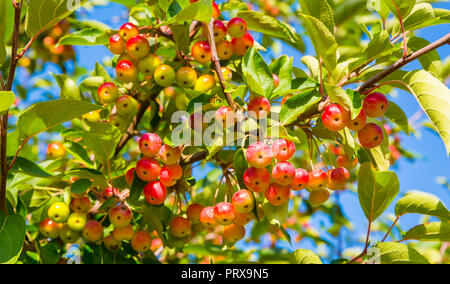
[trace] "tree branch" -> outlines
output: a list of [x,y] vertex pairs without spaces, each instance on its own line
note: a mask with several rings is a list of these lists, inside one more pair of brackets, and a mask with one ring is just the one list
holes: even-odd
[[207,155],[207,151],[201,151],[203,152],[198,152],[183,159],[180,163],[181,166],[185,166],[202,160],[206,159]]

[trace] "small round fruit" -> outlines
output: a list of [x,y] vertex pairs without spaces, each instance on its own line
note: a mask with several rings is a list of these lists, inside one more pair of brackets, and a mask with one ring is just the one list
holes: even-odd
[[100,115],[100,111],[96,110],[98,111],[92,111],[88,113],[82,115],[81,119],[87,122],[97,122],[99,121],[101,116]]
[[358,159],[356,158],[351,161],[350,160],[347,155],[341,155],[337,157],[336,162],[337,167],[344,167],[350,170],[354,169],[357,165],[358,163]]
[[162,63],[162,62],[159,56],[152,54],[140,59],[137,63],[138,69],[145,77],[153,76],[155,72],[155,71]]
[[166,165],[161,168],[160,177],[160,179],[161,183],[168,187],[174,186],[177,182],[182,177],[183,173],[181,166],[177,164],[173,164],[175,165]]
[[120,81],[127,83],[133,82],[137,80],[138,74],[137,68],[133,62],[127,60],[123,60],[118,63],[116,67],[116,71],[117,77]]
[[277,163],[273,168],[272,173],[272,177],[275,182],[281,185],[289,185],[293,182],[295,175],[295,169],[293,165],[286,161],[284,161]]
[[309,180],[309,173],[307,170],[300,168],[299,168],[295,170],[295,176],[293,181],[290,185],[290,188],[295,191],[301,190],[305,188],[308,184]]
[[121,116],[120,116],[116,113],[117,114],[112,114],[110,117],[110,122],[113,126],[117,127],[121,132],[127,131],[126,130],[128,126],[128,120],[125,118]]
[[144,188],[144,192],[145,198],[147,202],[148,203],[152,205],[159,205],[163,204],[166,199],[167,195],[167,191],[165,186],[159,181],[155,181],[148,183]]
[[244,172],[244,176],[243,177],[244,183],[249,190],[259,193],[264,192],[269,188],[271,180],[271,176],[269,172],[266,168],[260,168],[250,167]]
[[137,111],[138,105],[137,101],[132,97],[128,95],[124,95],[117,99],[116,104],[117,113],[121,116],[126,117],[130,117],[135,115]]
[[197,78],[197,73],[193,68],[189,67],[182,67],[177,70],[176,75],[176,81],[178,86],[182,88],[190,88],[194,86],[198,77]]
[[175,80],[176,76],[175,72],[171,66],[165,64],[161,64],[163,65],[158,66],[155,71],[154,74],[154,79],[157,84],[163,87],[167,87],[171,85]]
[[126,240],[129,241],[134,237],[134,233],[135,233],[132,225],[131,224],[127,225],[127,226],[119,228],[115,227],[112,234],[114,238],[118,241],[122,241]]
[[238,191],[233,195],[232,200],[232,204],[235,210],[236,211],[240,213],[248,213],[252,211],[255,205],[255,201],[252,192],[249,191],[245,189],[243,189]]
[[238,56],[243,56],[246,54],[247,50],[254,46],[254,40],[252,36],[248,33],[241,38],[233,38],[231,44],[232,42],[233,49],[233,53],[237,55]]
[[223,234],[224,240],[228,243],[233,243],[237,242],[245,237],[245,228],[242,226],[235,224],[230,224],[232,225],[225,226],[223,230]]
[[47,152],[47,157],[50,159],[56,159],[64,157],[66,152],[65,148],[63,144],[59,142],[53,142],[48,145]]
[[125,179],[128,185],[131,186],[133,182],[134,176],[135,168],[132,168],[128,170],[125,175]]
[[87,222],[83,230],[82,234],[85,239],[90,242],[96,242],[102,239],[103,235],[103,228],[101,224],[97,221],[93,220]]
[[330,192],[326,189],[323,189],[319,190],[310,192],[309,199],[309,201],[313,207],[317,207],[321,205],[326,202],[329,198],[330,196]]
[[154,181],[158,178],[159,175],[161,170],[161,166],[160,165],[155,159],[151,158],[143,157],[137,162],[136,169],[136,173],[137,175],[141,180],[149,182]]
[[228,128],[233,127],[236,121],[236,116],[234,111],[231,107],[227,106],[222,106],[216,111],[215,115],[216,123],[224,128]]
[[212,2],[212,8],[213,6],[212,15],[213,19],[216,20],[218,19],[220,15],[220,11],[217,4],[214,2]]
[[255,219],[255,217],[254,213],[251,212],[247,213],[241,213],[236,211],[236,216],[234,222],[234,223],[238,225],[243,226],[247,225],[248,223],[254,219]]
[[263,119],[267,117],[270,112],[271,108],[271,105],[268,99],[264,97],[259,96],[255,96],[249,101],[248,106],[248,115],[253,118],[258,119]]
[[234,52],[232,43],[228,41],[224,40],[219,43],[218,43],[216,48],[217,50],[217,54],[220,60],[227,60],[231,58],[232,57]]
[[190,205],[189,206],[186,211],[187,216],[189,220],[190,220],[192,224],[199,224],[200,222],[200,216],[204,206],[200,204],[195,203]]
[[216,221],[215,220],[215,212],[214,214],[215,207],[205,207],[201,212],[200,217],[200,221],[205,227],[209,228],[213,228],[217,226],[218,225]]
[[362,129],[358,132],[358,136],[360,144],[365,148],[374,148],[380,145],[384,139],[384,135],[382,129],[377,124],[373,123],[369,123]]
[[120,205],[111,209],[109,213],[109,219],[111,223],[112,224],[117,228],[119,228],[127,226],[131,223],[133,216],[133,214],[129,207],[125,205]]
[[105,191],[102,192],[102,196],[104,199],[108,199],[118,195],[119,191],[117,188],[109,187],[103,190]]
[[131,246],[136,252],[141,253],[145,252],[145,251],[149,250],[152,244],[152,239],[149,233],[145,231],[137,231],[135,235],[131,241]]
[[146,157],[150,158],[154,158],[159,152],[162,146],[162,141],[158,134],[150,133],[144,133],[146,134],[142,135],[139,141],[139,147],[142,154]]
[[120,249],[122,244],[121,241],[116,240],[113,236],[114,235],[109,235],[103,239],[103,242],[106,248],[111,251],[116,251]]
[[342,167],[334,169],[333,170],[329,172],[328,184],[328,188],[332,190],[343,189],[345,188],[345,185],[350,178],[350,173],[346,168]]
[[349,115],[348,111],[343,107],[341,105],[335,104],[329,104],[322,113],[321,118],[323,124],[328,130],[337,132],[345,128],[347,124]]
[[313,191],[321,190],[327,187],[328,181],[328,173],[320,169],[319,169],[309,173],[309,176],[308,187]]
[[211,61],[211,57],[212,57],[209,43],[205,41],[199,41],[192,46],[191,53],[192,55],[196,61],[202,64],[204,64]]
[[176,164],[180,161],[181,157],[181,148],[179,147],[172,147],[166,144],[161,147],[161,148],[159,152],[159,157],[162,163],[166,165],[172,165]]
[[244,36],[247,32],[247,24],[242,18],[236,17],[234,18],[233,18],[228,22],[227,29],[228,34],[232,37],[236,38],[240,38]]
[[215,20],[213,23],[213,33],[214,39],[216,43],[219,43],[223,41],[227,34],[227,28],[223,22],[219,20]]
[[138,36],[139,34],[139,30],[134,24],[130,23],[126,23],[122,25],[119,31],[119,35],[126,41],[127,41],[133,37]]
[[63,224],[54,222],[54,221],[49,218],[45,218],[40,224],[40,230],[41,234],[48,238],[56,239],[59,235],[59,233],[63,226]]
[[70,215],[68,219],[67,224],[71,230],[79,232],[83,231],[85,224],[86,226],[87,221],[86,214],[74,213]]
[[116,35],[111,36],[109,40],[109,50],[114,54],[119,55],[124,53],[126,49],[126,42],[121,38],[119,34],[114,34]]
[[289,201],[290,194],[290,190],[289,186],[281,185],[276,183],[272,183],[268,189],[264,193],[266,198],[269,202],[270,203],[275,206],[280,206]]
[[214,210],[214,216],[216,223],[220,224],[221,225],[228,225],[233,223],[235,216],[235,212],[234,208],[232,204],[227,202],[222,202],[215,205]]
[[280,80],[278,75],[274,74],[273,73],[273,77],[274,89],[277,89],[280,83]]
[[173,236],[177,238],[183,238],[188,236],[191,235],[192,229],[192,225],[188,218],[187,219],[179,216],[174,218],[173,218],[171,222],[170,223],[170,231]]
[[[233,74],[231,70],[227,67],[221,67],[221,70],[224,78],[226,82],[230,82],[232,79]],[[214,77],[215,81],[219,82],[220,81],[218,77],[216,72],[214,70]]]
[[132,57],[136,59],[144,58],[145,57],[149,54],[150,50],[150,46],[148,40],[144,37],[140,35],[128,39],[127,44],[127,53]]
[[77,231],[72,230],[67,224],[65,224],[60,231],[59,234],[60,239],[65,243],[74,243],[78,241],[81,235],[81,233]]
[[362,129],[366,125],[367,117],[364,107],[356,118],[352,120],[350,116],[346,125],[349,129],[356,131],[358,131]]
[[364,99],[363,106],[365,110],[368,117],[375,118],[382,117],[386,112],[388,108],[389,103],[385,95],[381,93],[377,92],[375,92],[370,94]]
[[70,210],[66,204],[62,202],[55,202],[49,207],[48,212],[48,217],[57,223],[62,223],[66,222],[70,214]]
[[257,142],[252,144],[248,147],[248,148],[246,152],[246,158],[248,162],[251,167],[260,168],[264,168],[269,165],[272,162],[273,158],[273,153],[270,146],[262,142]]
[[274,158],[278,160],[279,161],[286,161],[290,159],[295,153],[296,150],[295,145],[293,142],[285,139],[279,139],[274,142],[272,146],[272,151],[274,155]]
[[213,76],[208,74],[204,74],[199,77],[195,83],[194,88],[194,90],[200,92],[205,93],[207,92],[215,86],[216,84],[215,80]]

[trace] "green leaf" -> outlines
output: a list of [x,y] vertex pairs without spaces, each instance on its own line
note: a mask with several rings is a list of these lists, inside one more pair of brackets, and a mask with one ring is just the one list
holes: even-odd
[[[18,156],[12,168],[11,169],[12,172],[20,172],[26,174],[30,176],[44,178],[49,178],[53,177],[53,175],[45,170],[34,162],[23,157]],[[13,158],[14,157],[8,157],[9,162],[11,162]]]
[[358,180],[358,194],[361,206],[367,219],[372,222],[380,216],[388,207],[392,202],[398,193],[400,188],[400,184],[397,175],[393,172],[383,171],[385,172],[373,172],[370,163],[363,163],[359,169]]
[[[156,26],[157,27],[163,26],[171,24],[176,23],[182,24],[186,22],[191,22],[195,20],[206,23],[209,23],[212,17],[212,0],[200,0],[188,6],[181,10],[171,17]],[[175,4],[171,4],[172,9]]]
[[[30,1],[28,8],[27,15],[25,23],[25,30],[27,35],[31,38],[37,34],[42,32],[50,28],[55,24],[75,11],[80,6],[75,6],[77,3],[77,1],[69,0],[43,0],[39,1]],[[80,0],[78,2],[81,6],[88,2],[87,0]]]
[[361,10],[367,7],[368,1],[364,0],[346,0],[338,3],[337,2],[334,8],[334,17],[336,26],[338,26],[342,24],[347,20],[351,18]]
[[138,26],[153,26],[155,18],[153,17],[152,8],[148,5],[144,3],[136,5],[136,3],[134,3],[129,15],[129,22],[130,22]]
[[148,182],[143,181],[137,176],[136,172],[134,172],[133,181],[130,189],[130,193],[129,200],[132,202],[137,202],[143,190],[147,183]]
[[83,140],[88,149],[92,150],[94,152],[95,156],[102,164],[107,165],[110,160],[114,154],[116,147],[120,140],[121,136],[120,130],[116,127],[108,123],[89,123],[90,131],[83,131]]
[[330,75],[336,67],[337,63],[337,43],[333,35],[323,23],[319,20],[311,16],[301,14],[307,34],[309,35],[315,50],[318,57],[322,58],[324,65]]
[[247,26],[249,30],[262,33],[264,34],[281,40],[300,51],[303,53],[305,52],[305,44],[300,35],[296,33],[294,28],[270,16],[260,12],[253,11],[247,10],[249,11],[241,11],[236,15],[243,19],[247,22]]
[[70,45],[87,46],[106,45],[109,43],[109,39],[114,33],[114,31],[108,31],[108,32],[94,28],[87,28],[89,29],[84,29],[64,36],[58,41],[58,45]]
[[65,122],[69,121],[91,111],[102,109],[102,107],[84,101],[59,99],[59,100],[47,101],[34,104],[22,113],[18,119],[17,126],[19,133],[19,138],[21,141],[27,138],[30,138],[38,134]]
[[378,251],[377,258],[378,256],[381,264],[429,264],[429,261],[415,249],[404,244],[392,242],[385,242],[383,243],[378,243],[375,247]]
[[13,92],[9,91],[0,91],[0,114],[1,114],[9,110],[9,109],[13,104],[15,101],[15,96]]
[[279,86],[275,89],[274,96],[277,94],[282,93],[291,89],[293,69],[292,64],[293,66],[293,58],[285,55],[284,55],[282,56],[281,56],[277,59],[269,66],[273,74],[274,74],[278,75],[279,79]]
[[300,93],[289,98],[285,103],[281,109],[280,114],[280,122],[285,126],[294,122],[300,117],[306,113],[311,108],[312,108],[320,102],[322,98],[319,92],[313,91],[308,91],[306,92]]
[[429,72],[422,70],[409,72],[403,80],[409,85],[412,90],[414,95],[418,101],[422,108],[433,123],[442,139],[446,147],[448,155],[450,152],[450,90],[440,81],[433,76]]
[[52,74],[53,76],[56,80],[60,88],[60,98],[62,99],[81,100],[81,94],[79,89],[76,83],[70,78],[66,75],[58,75]]
[[398,18],[399,16],[397,10],[399,11],[402,18],[404,19],[410,14],[416,3],[416,0],[382,0],[387,6],[394,15]]
[[64,145],[65,149],[77,159],[86,163],[89,165],[92,165],[93,163],[90,159],[89,155],[88,155],[86,150],[78,143],[70,141],[68,141],[64,143]]
[[[437,50],[431,50],[418,58],[419,61],[424,70],[429,72],[439,79],[444,79],[443,74],[443,65],[441,59]],[[413,51],[417,51],[429,45],[430,42],[422,38],[416,37],[412,37],[408,39],[408,47]]]
[[164,239],[163,230],[163,225],[157,211],[159,210],[155,207],[151,206],[146,206],[141,210],[140,214],[141,213],[146,223],[150,226],[152,230],[156,230],[161,239]]
[[244,55],[242,66],[242,71],[246,82],[251,91],[256,94],[262,96],[269,98],[273,92],[274,86],[273,75],[269,67],[264,60],[262,56],[254,46]]
[[240,148],[236,153],[235,155],[233,164],[235,169],[237,178],[240,186],[242,188],[246,188],[245,184],[243,180],[243,176],[245,172],[248,168],[249,167],[246,159],[244,151]]
[[0,38],[0,68],[4,62],[6,58],[6,47],[3,41],[4,40]]
[[264,200],[263,205],[264,214],[270,224],[275,225],[279,227],[284,223],[288,216],[289,204],[289,202],[285,202],[284,204],[279,206],[275,206],[270,203],[266,200]]
[[299,249],[290,254],[290,263],[293,264],[322,264],[322,262],[318,256],[311,251],[309,250],[303,249]]
[[412,228],[405,234],[404,240],[410,240],[429,241],[433,241],[450,242],[450,223],[446,222],[433,222],[419,225]]
[[333,11],[329,4],[327,0],[299,0],[300,5],[303,13],[310,16],[314,17],[322,22],[328,29],[334,35],[334,18]]
[[[14,9],[12,3],[12,1],[8,0],[0,0],[0,44],[2,41],[4,45],[5,44],[10,41],[13,32],[14,26]],[[0,66],[1,64],[1,59],[0,61]]]
[[409,135],[409,124],[408,119],[406,115],[403,111],[398,105],[391,101],[389,101],[389,105],[387,110],[385,114],[386,119],[387,118],[397,125],[403,131],[407,134]]
[[173,33],[177,48],[182,51],[186,54],[189,54],[190,40],[189,31],[190,33],[190,26],[187,24],[181,25],[174,24],[170,25],[171,32]]
[[433,22],[434,22],[436,18],[434,13],[433,8],[430,3],[418,3],[420,4],[415,5],[409,16],[405,19],[404,20],[403,24],[406,31],[412,31],[427,26]]
[[17,255],[22,249],[24,243],[26,230],[26,224],[24,218],[19,214],[8,216],[1,212],[0,213],[0,263],[8,262],[12,258],[17,256]]
[[395,213],[397,217],[401,216],[408,213],[415,213],[438,217],[444,220],[450,220],[450,215],[449,211],[441,201],[435,196],[429,193],[422,192],[416,191],[407,194],[398,201],[395,208]]
[[83,194],[92,186],[93,182],[88,179],[77,179],[71,186],[71,192],[73,192],[75,194]]
[[314,78],[318,78],[319,74],[320,74],[319,63],[318,59],[312,56],[308,55],[302,57],[301,62],[306,65],[311,74]]

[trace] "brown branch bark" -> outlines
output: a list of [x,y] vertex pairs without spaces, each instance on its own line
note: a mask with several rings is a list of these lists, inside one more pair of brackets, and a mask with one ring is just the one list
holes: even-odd
[[203,152],[199,152],[184,158],[180,163],[181,166],[185,166],[202,160],[206,159],[207,155],[207,151],[201,151]]

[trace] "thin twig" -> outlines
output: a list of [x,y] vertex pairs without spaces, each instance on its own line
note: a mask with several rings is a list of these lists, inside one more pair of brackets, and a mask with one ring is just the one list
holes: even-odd
[[384,242],[394,227],[398,221],[400,217],[401,216],[398,216],[393,223],[391,227],[390,227],[388,231],[384,237],[381,242]]

